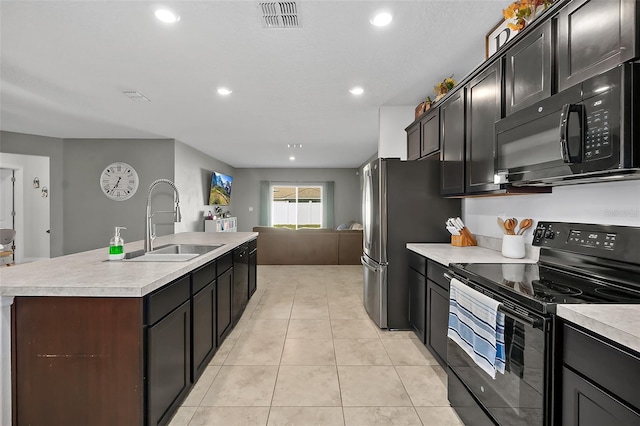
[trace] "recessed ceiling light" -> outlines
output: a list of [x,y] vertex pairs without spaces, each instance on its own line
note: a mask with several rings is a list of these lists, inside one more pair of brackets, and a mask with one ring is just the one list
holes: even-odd
[[218,95],[219,94],[225,96],[230,95],[232,92],[232,90],[222,87],[217,90]]
[[361,95],[364,93],[364,89],[361,87],[354,87],[348,91],[354,95]]
[[385,26],[389,24],[392,20],[393,19],[392,15],[386,12],[382,12],[377,14],[370,20],[370,21],[372,25],[379,26]]
[[290,148],[302,148],[302,144],[297,144],[293,143],[295,144],[287,144],[287,147]]
[[158,9],[155,13],[156,18],[163,22],[168,23],[175,23],[179,21],[180,17],[172,12],[172,11],[165,9]]
[[290,156],[289,159],[290,161],[294,161],[295,159],[295,157],[294,156]]

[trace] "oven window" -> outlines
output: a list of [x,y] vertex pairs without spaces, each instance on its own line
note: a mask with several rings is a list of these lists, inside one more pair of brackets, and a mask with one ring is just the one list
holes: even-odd
[[544,354],[547,344],[544,331],[520,322],[510,317],[505,317],[505,341],[506,363],[504,374],[497,372],[495,381],[479,367],[474,362],[456,343],[448,339],[448,363],[450,367],[499,424],[508,425],[544,425],[544,412],[545,358]]

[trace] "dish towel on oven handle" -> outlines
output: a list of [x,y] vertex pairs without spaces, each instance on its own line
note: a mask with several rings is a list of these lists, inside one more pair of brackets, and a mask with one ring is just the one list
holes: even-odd
[[504,373],[505,365],[505,356],[504,333],[505,318],[503,313],[498,311],[499,302],[475,290],[453,277],[450,286],[449,315],[447,335],[471,357],[475,363],[494,379],[496,372]]

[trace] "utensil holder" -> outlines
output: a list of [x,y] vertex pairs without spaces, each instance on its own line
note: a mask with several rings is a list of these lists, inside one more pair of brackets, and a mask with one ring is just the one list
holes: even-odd
[[452,235],[451,238],[451,245],[454,246],[462,247],[469,246],[474,246],[478,245],[476,244],[464,234],[460,234],[462,235]]
[[524,235],[504,235],[502,245],[502,254],[504,257],[511,258],[520,259],[525,257],[525,252]]

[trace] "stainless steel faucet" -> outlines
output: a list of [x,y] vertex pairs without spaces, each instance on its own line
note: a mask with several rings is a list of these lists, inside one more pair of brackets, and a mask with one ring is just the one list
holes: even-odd
[[[155,232],[155,225],[152,226],[152,217],[157,213],[175,213],[174,222],[181,222],[181,216],[179,204],[179,193],[177,188],[173,182],[167,179],[158,179],[151,184],[148,191],[148,199],[146,209],[145,237],[144,246],[145,253],[153,250],[153,241],[156,237]],[[157,211],[152,213],[151,208],[151,197],[153,189],[160,183],[165,183],[171,186],[176,195],[175,206],[175,211]]]

